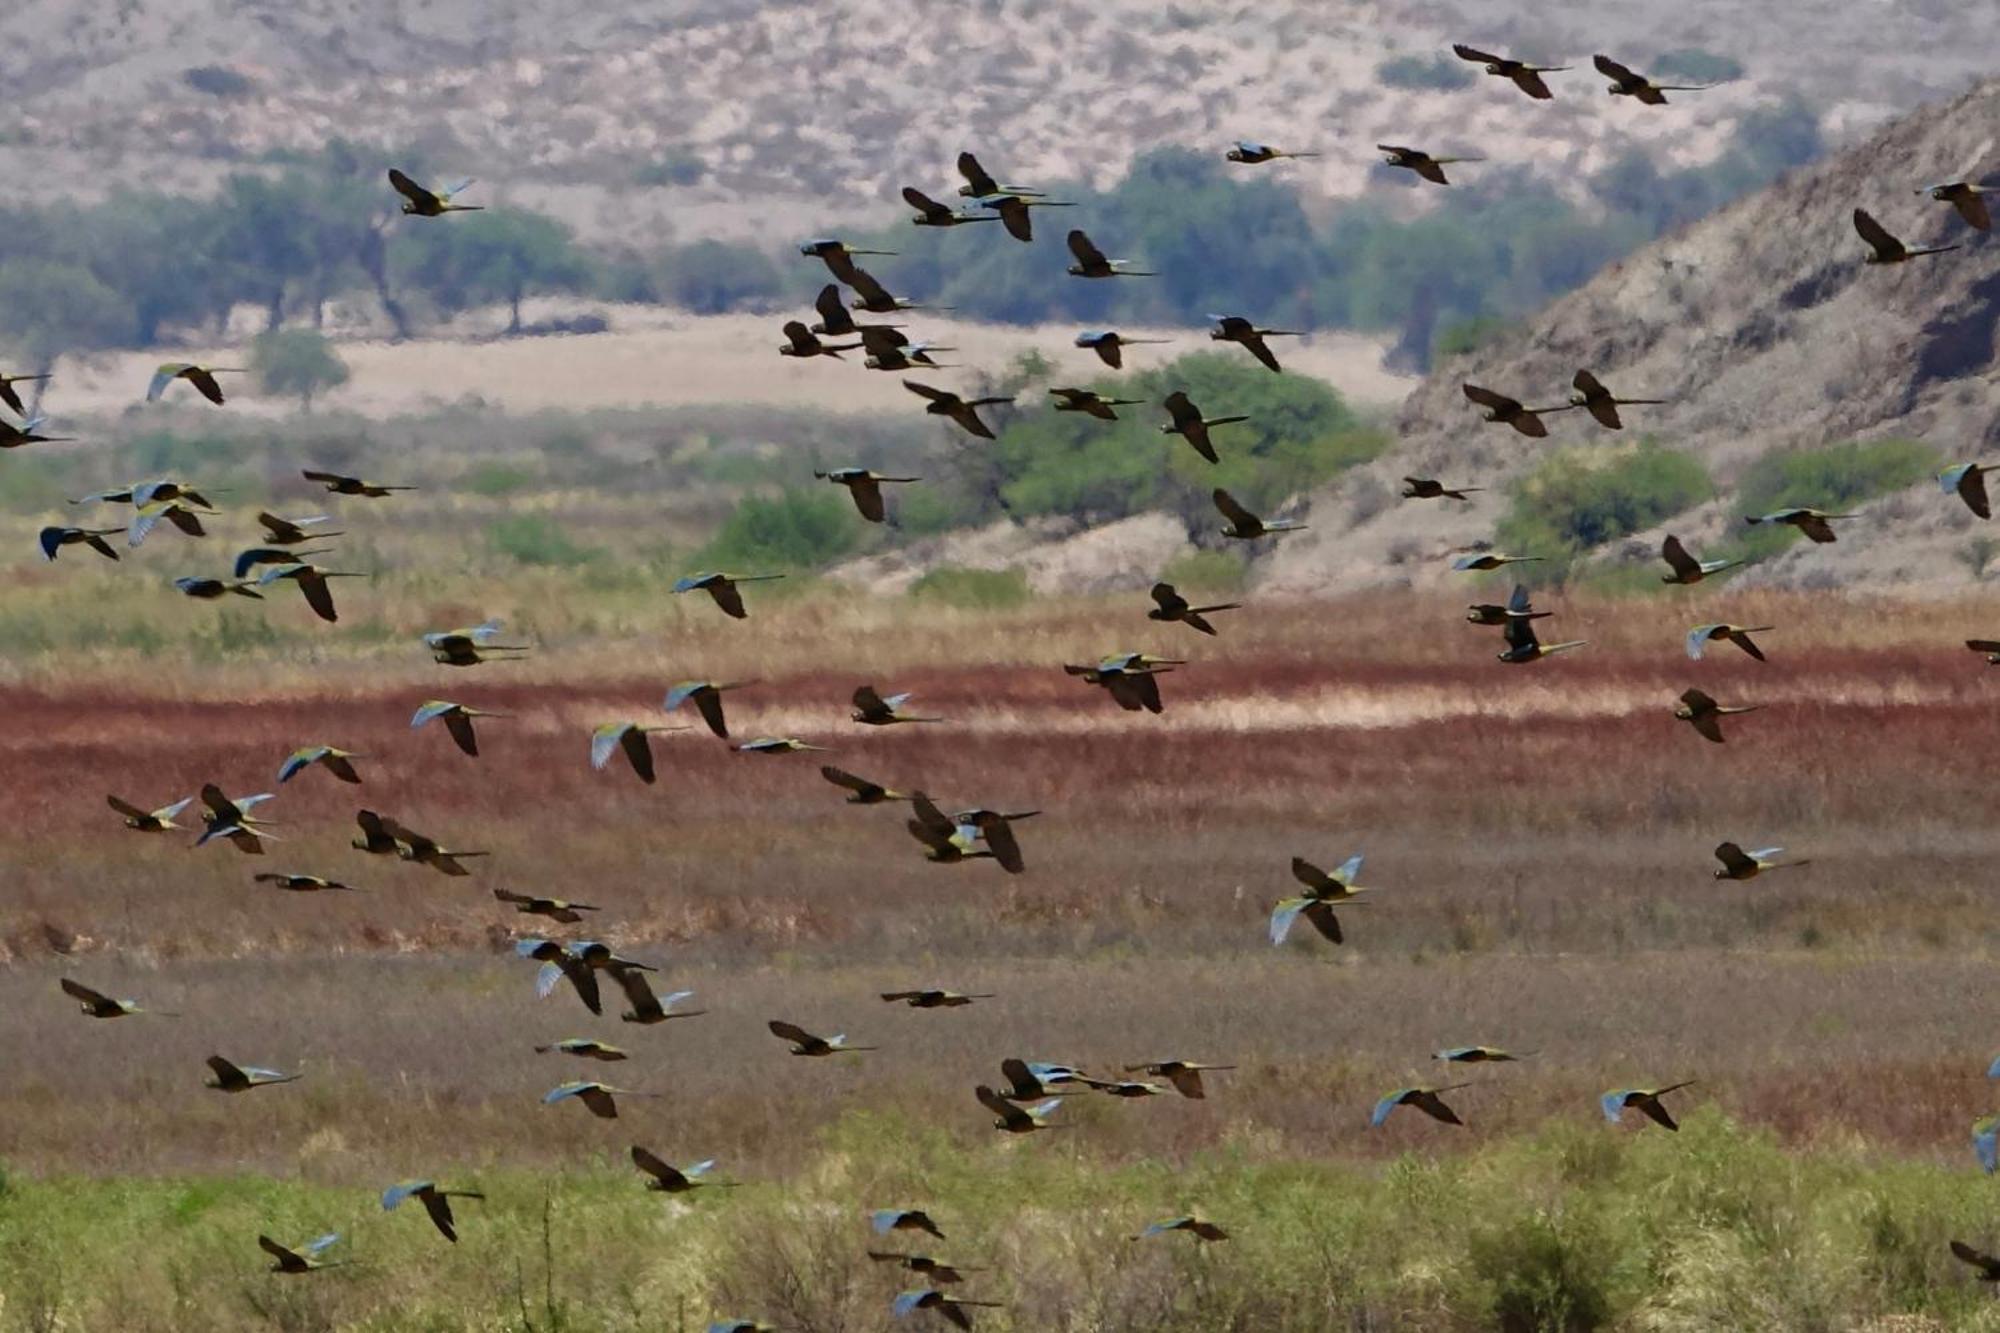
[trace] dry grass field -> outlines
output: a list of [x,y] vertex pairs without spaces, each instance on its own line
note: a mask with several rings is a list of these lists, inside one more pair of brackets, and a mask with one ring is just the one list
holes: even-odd
[[[1498,633],[1463,624],[1456,600],[1255,601],[1212,640],[1148,621],[1130,598],[979,613],[808,588],[754,605],[748,623],[654,594],[614,610],[527,582],[535,657],[461,672],[430,665],[413,637],[436,607],[400,584],[367,611],[382,632],[351,640],[281,603],[287,637],[220,655],[165,637],[152,655],[22,653],[2,687],[9,797],[0,916],[1,1161],[0,1327],[698,1328],[714,1308],[813,1330],[880,1326],[889,1278],[855,1271],[867,1207],[933,1201],[977,1218],[995,1329],[1846,1327],[1865,1313],[1936,1318],[1906,1327],[1994,1327],[1941,1252],[1944,1233],[1986,1235],[1966,1128],[1990,1107],[1993,828],[1984,735],[2000,680],[1957,640],[1989,629],[1980,606],[1744,593],[1545,603],[1589,649],[1525,669],[1494,662]],[[956,802],[1044,812],[1019,826],[1029,870],[926,864],[897,807],[849,808],[810,755],[739,755],[704,731],[658,735],[659,785],[586,764],[588,729],[616,716],[657,722],[666,685],[690,675],[756,681],[729,698],[733,735],[798,734],[847,769]],[[537,929],[490,899],[495,886],[600,904],[583,934],[662,967],[662,989],[693,988],[704,1016],[648,1029],[590,1017],[565,989],[542,1001],[510,942]],[[1204,1100],[1077,1098],[1057,1114],[1067,1131],[1007,1141],[969,1094],[1008,1054],[1109,1069],[1168,1056],[1229,1063]],[[287,751],[319,741],[360,752],[361,787],[311,769],[280,789],[265,857],[120,829],[105,792],[152,807],[216,781],[233,793],[268,790]],[[1328,865],[1365,850],[1370,900],[1342,914],[1348,943],[1264,941],[1294,853]],[[1369,1131],[1367,1110],[1391,1086],[1446,1079],[1429,1052],[1478,1041],[1536,1054],[1469,1074],[1456,1129],[1404,1112]],[[1184,655],[1160,717],[1125,714],[1058,666],[1124,647]],[[349,849],[363,805],[488,857],[460,880]],[[484,1183],[456,1252],[370,1194],[412,1174]],[[744,1188],[685,1207],[645,1196],[621,1156],[636,1141],[678,1160],[715,1156]],[[257,1272],[257,1230],[349,1230],[362,1264],[293,1283]],[[1690,1078],[1683,1135],[1614,1131],[1597,1119],[1597,1092]],[[1154,1242],[1105,1267],[1149,1218],[1194,1205],[1240,1232],[1209,1261]],[[945,725],[869,730],[846,720],[846,694],[863,681],[908,691]],[[1679,633],[1703,618],[1774,625],[1763,666],[1726,647],[1689,663]],[[1813,864],[1744,885],[1710,877],[1720,839],[1785,847]],[[408,715],[438,695],[496,710],[473,760]],[[1669,712],[1687,685],[1763,706],[1710,746]],[[306,1073],[300,1083],[228,1099],[199,1086],[208,1053]],[[596,1076],[641,1092],[612,1124],[537,1099],[563,1078]],[[829,1061],[793,1060],[763,1027],[780,1016],[882,1049]],[[179,1014],[90,1023],[55,988],[65,975]],[[925,984],[995,995],[963,1011],[912,1012],[875,994]],[[623,1043],[631,1060],[589,1068],[531,1046],[577,1034]],[[292,896],[250,882],[260,868],[333,875],[357,892]],[[113,1283],[82,1275],[119,1237],[145,1252]],[[87,1231],[66,1258],[46,1228]]]

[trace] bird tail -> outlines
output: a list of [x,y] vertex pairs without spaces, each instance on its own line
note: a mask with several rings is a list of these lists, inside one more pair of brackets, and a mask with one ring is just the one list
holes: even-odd
[[1210,418],[1204,418],[1202,424],[1209,427],[1225,424],[1239,423],[1249,420],[1248,415],[1230,415]]

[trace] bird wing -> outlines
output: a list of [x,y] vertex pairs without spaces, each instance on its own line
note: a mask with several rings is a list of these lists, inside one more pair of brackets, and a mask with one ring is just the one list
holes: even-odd
[[973,153],[962,150],[956,161],[956,167],[971,188],[975,196],[991,195],[999,190],[997,182],[986,172]]
[[1497,411],[1512,410],[1521,410],[1522,404],[1518,401],[1478,385],[1467,383],[1461,386],[1464,395],[1473,402]]
[[1455,43],[1451,48],[1454,54],[1464,60],[1482,64],[1508,64],[1508,59],[1464,44]]
[[1218,487],[1212,493],[1213,502],[1219,511],[1234,525],[1241,527],[1254,526],[1259,522],[1256,516],[1242,506],[1226,489]]
[[[111,809],[129,818],[143,820],[150,817],[150,813],[135,806],[114,795],[107,795],[106,800]],[[1984,641],[1970,641],[1973,647]],[[2000,645],[1996,645],[1993,651],[2000,651]]]
[[747,617],[747,612],[739,589],[733,581],[726,579],[719,579],[707,585],[707,590],[719,608],[732,618],[743,619]]
[[1685,641],[1686,654],[1692,660],[1701,660],[1704,654],[1706,645],[1714,633],[1725,628],[1720,623],[1699,624],[1688,631]]
[[852,696],[852,702],[855,709],[863,713],[880,715],[891,712],[891,708],[870,685],[863,685],[856,688]]
[[1380,1127],[1397,1106],[1401,1105],[1413,1089],[1397,1089],[1381,1098],[1375,1105],[1370,1116],[1369,1123],[1371,1127]]
[[452,713],[444,717],[444,724],[453,741],[464,753],[476,757],[478,752],[476,733],[471,719],[460,713]]
[[697,690],[691,695],[697,710],[714,735],[727,739],[728,733],[720,692],[712,688]]
[[1884,228],[1865,209],[1856,208],[1853,213],[1853,225],[1860,236],[1881,258],[1893,258],[1904,253],[1905,249],[1903,243]]
[[207,399],[218,406],[225,402],[222,389],[212,373],[205,368],[198,366],[189,366],[181,373]]
[[316,572],[306,571],[297,575],[293,580],[301,590],[308,605],[319,618],[328,622],[337,622],[338,614],[334,604],[328,582]]
[[1609,392],[1588,369],[1579,369],[1573,378],[1573,387],[1587,398],[1592,399],[1611,397]]
[[1593,65],[1601,73],[1619,84],[1644,82],[1634,71],[1604,55],[1593,55]]
[[978,1085],[975,1090],[975,1096],[980,1103],[998,1116],[1010,1123],[1017,1123],[1025,1118],[1024,1114],[1018,1107],[1002,1098],[988,1086]]
[[1263,337],[1252,333],[1240,339],[1243,346],[1251,352],[1259,362],[1274,372],[1281,372],[1282,368]]
[[912,207],[926,216],[936,216],[950,211],[946,206],[930,198],[913,187],[904,187],[901,191],[901,197]]
[[1274,907],[1269,922],[1269,938],[1273,945],[1282,944],[1300,913],[1315,900],[1306,896],[1282,900]]
[[1020,848],[1009,823],[1005,818],[985,821],[980,824],[986,843],[1006,873],[1018,874],[1023,872],[1025,867]]
[[874,478],[861,478],[849,484],[849,491],[860,514],[867,520],[873,522],[883,522],[886,515],[881,487]]
[[1022,200],[1014,196],[1003,196],[996,201],[989,201],[987,206],[998,213],[1007,232],[1016,239],[1023,242],[1032,242],[1032,217],[1030,209]]
[[593,731],[591,749],[591,764],[594,769],[603,769],[627,732],[631,730],[633,724],[621,720],[600,725]]
[[901,381],[906,389],[934,403],[949,403],[958,401],[958,395],[915,381],[906,379]]
[[105,995],[68,978],[62,978],[59,983],[62,990],[74,998],[84,1003],[94,1005],[102,1005],[110,1002],[110,997]]
[[1730,841],[1725,841],[1717,846],[1713,852],[1716,857],[1729,872],[1738,873],[1757,870],[1757,862],[1747,855],[1739,845]]
[[1991,228],[1991,219],[1989,209],[1982,195],[1968,192],[1956,196],[1952,201],[1954,207],[1964,221],[1976,229],[1988,232]]
[[885,304],[893,304],[895,299],[881,283],[865,270],[855,267],[847,279],[850,286],[870,305]]
[[786,322],[781,328],[791,349],[798,352],[810,353],[818,347],[817,341],[802,322],[795,320]]
[[1099,267],[1108,266],[1109,262],[1106,257],[1092,242],[1081,228],[1071,230],[1068,234],[1066,242],[1069,249],[1083,267]]
[[1971,639],[1965,641],[1967,647],[1975,651],[1991,653],[2000,653],[2000,640]]
[[1699,563],[1691,557],[1677,537],[1669,535],[1663,540],[1662,557],[1675,573],[1682,576],[1689,574],[1701,572]]
[[819,1043],[820,1039],[795,1024],[782,1020],[770,1020],[767,1024],[768,1029],[776,1036],[796,1044],[809,1046]]
[[1627,1089],[1606,1091],[1600,1097],[1600,1108],[1605,1119],[1613,1123],[1618,1122],[1630,1093]]
[[400,170],[392,167],[388,171],[389,182],[397,192],[419,208],[435,207],[443,203],[436,194],[420,185]]
[[1357,853],[1344,862],[1333,874],[1332,878],[1345,886],[1350,886],[1358,876],[1364,861],[1364,854]]
[[1317,892],[1322,892],[1332,883],[1332,879],[1324,870],[1303,858],[1294,856],[1291,861],[1291,872],[1298,881]]
[[635,1012],[641,1015],[663,1012],[660,1002],[647,981],[643,972],[633,968],[623,967],[615,970],[614,974]]
[[650,784],[655,781],[656,772],[652,753],[645,729],[634,726],[628,728],[621,736],[619,743],[633,769],[643,782]]

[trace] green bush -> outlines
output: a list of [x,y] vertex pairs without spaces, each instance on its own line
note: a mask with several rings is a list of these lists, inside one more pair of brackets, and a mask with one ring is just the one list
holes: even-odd
[[576,544],[559,525],[548,517],[537,514],[519,514],[500,519],[486,529],[487,540],[495,551],[524,565],[567,568],[583,565],[599,555],[598,550]]
[[1005,609],[1025,604],[1030,594],[1025,574],[1018,570],[987,570],[945,566],[931,570],[912,583],[908,594],[915,599],[932,601],[956,608],[974,610]]
[[1235,593],[1243,587],[1247,573],[1247,561],[1241,552],[1232,549],[1219,551],[1193,550],[1173,558],[1160,572],[1159,579],[1173,584],[1185,595],[1225,595]]
[[529,473],[519,468],[500,463],[488,462],[475,465],[458,483],[460,489],[486,497],[498,497],[518,492],[532,483],[534,479]]
[[822,568],[852,552],[859,543],[861,523],[846,496],[822,490],[787,490],[776,497],[752,496],[741,499],[718,533],[698,555],[703,567],[739,573]]
[[1385,86],[1402,89],[1450,91],[1471,87],[1477,76],[1470,65],[1453,57],[1438,55],[1428,59],[1415,55],[1403,55],[1383,61],[1376,68],[1376,79]]
[[1542,562],[1525,570],[1535,582],[1555,582],[1566,577],[1577,558],[1595,548],[1661,522],[1712,497],[1714,487],[1698,459],[1646,440],[1624,449],[1566,449],[1554,453],[1511,488],[1512,506],[1496,527],[1496,540],[1509,553],[1542,556]]
[[[1791,507],[1810,507],[1837,513],[1927,479],[1943,464],[1937,449],[1918,440],[1889,439],[1865,442],[1849,442],[1808,449],[1767,452],[1750,465],[1738,483],[1734,511],[1741,518]],[[1748,560],[1762,559],[1781,551],[1798,535],[1792,527],[1766,526],[1743,529],[1731,555]]]

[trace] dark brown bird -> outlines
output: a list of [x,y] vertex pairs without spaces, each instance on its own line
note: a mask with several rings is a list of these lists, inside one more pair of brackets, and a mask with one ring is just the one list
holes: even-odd
[[1378,149],[1385,154],[1386,164],[1392,167],[1407,169],[1423,179],[1439,185],[1451,184],[1442,169],[1445,165],[1485,161],[1481,156],[1454,156],[1436,157],[1423,150],[1408,146],[1377,144]]
[[990,440],[996,438],[993,432],[979,416],[977,409],[981,407],[1011,403],[1014,398],[997,396],[966,399],[957,394],[907,379],[902,382],[908,390],[927,400],[926,413],[949,418],[967,432],[977,437]]
[[1450,498],[1468,502],[1470,493],[1481,492],[1485,488],[1468,486],[1450,487],[1435,479],[1429,478],[1405,477],[1402,499],[1423,499]]
[[1114,407],[1139,404],[1144,400],[1106,398],[1091,390],[1073,387],[1049,388],[1048,393],[1056,399],[1054,409],[1059,412],[1081,412],[1102,420],[1119,420]]
[[1982,232],[1991,230],[1991,216],[1984,197],[1989,190],[1983,185],[1961,180],[1937,185],[1918,190],[1918,194],[1928,194],[1933,200],[1950,203],[1966,224]]
[[1976,1269],[1979,1282],[2000,1283],[2000,1258],[1979,1250],[1959,1240],[1951,1240],[1950,1247],[1952,1254],[1960,1260]]
[[1691,688],[1681,693],[1679,706],[1675,710],[1676,718],[1688,722],[1704,738],[1714,743],[1723,743],[1725,739],[1720,726],[1720,718],[1759,710],[1762,705],[1723,706],[1706,693],[1696,688]]
[[910,693],[899,693],[884,698],[870,685],[862,685],[853,692],[851,719],[864,725],[883,726],[905,723],[938,723],[946,720],[940,717],[919,717],[902,714],[897,710],[912,697]]
[[1593,56],[1593,66],[1611,82],[1609,93],[1614,96],[1628,96],[1645,105],[1658,106],[1667,104],[1665,93],[1672,91],[1699,91],[1715,86],[1711,84],[1675,85],[1657,84],[1607,56],[1601,54]]
[[1452,51],[1461,59],[1484,65],[1488,74],[1508,79],[1527,95],[1536,100],[1550,100],[1553,94],[1541,77],[1545,73],[1566,71],[1571,67],[1555,67],[1533,66],[1519,60],[1493,54],[1462,44],[1453,44]]
[[912,483],[922,479],[914,476],[888,476],[875,473],[867,469],[850,467],[823,471],[815,470],[814,477],[847,487],[858,512],[867,521],[881,523],[887,518],[881,485]]
[[822,765],[820,772],[829,782],[846,789],[852,794],[847,798],[847,803],[861,805],[871,805],[911,799],[906,795],[830,765]]
[[0,374],[0,401],[17,414],[24,417],[28,415],[22,399],[13,386],[24,383],[43,382],[51,379],[50,375],[45,373],[33,375],[11,375]]
[[1724,559],[1704,561],[1698,560],[1689,553],[1677,537],[1670,534],[1663,540],[1662,557],[1670,567],[1671,573],[1661,578],[1663,583],[1689,585],[1698,583],[1711,575],[1743,563],[1739,560]]
[[583,919],[582,913],[602,910],[593,905],[556,898],[521,894],[507,889],[496,888],[491,891],[495,900],[514,906],[519,914],[543,917],[564,924],[579,924]]
[[1610,429],[1622,429],[1622,420],[1616,408],[1625,405],[1660,405],[1666,400],[1630,399],[1617,398],[1588,369],[1579,369],[1573,380],[1572,404],[1583,407],[1600,424]]
[[1865,209],[1856,208],[1853,213],[1853,223],[1857,232],[1872,251],[1864,262],[1870,265],[1893,265],[1918,257],[1943,253],[1962,248],[1957,244],[1912,249],[1882,226]]
[[307,469],[302,472],[303,478],[322,483],[330,493],[375,498],[385,497],[394,492],[416,490],[414,486],[388,485],[346,475],[319,470]]
[[1156,606],[1146,614],[1151,621],[1183,623],[1202,633],[1213,636],[1217,634],[1216,628],[1205,618],[1209,614],[1242,607],[1241,603],[1226,603],[1194,606],[1170,583],[1158,582],[1150,589],[1150,595]]
[[1468,383],[1461,386],[1465,396],[1474,403],[1487,409],[1484,418],[1487,422],[1510,425],[1521,434],[1535,438],[1544,438],[1548,434],[1546,425],[1541,419],[1544,415],[1573,409],[1577,404],[1530,409],[1520,401],[1479,386]]
[[1172,420],[1158,429],[1164,434],[1180,436],[1211,464],[1220,462],[1211,441],[1209,431],[1215,426],[1248,421],[1247,415],[1205,417],[1184,391],[1177,390],[1164,399],[1164,405]]
[[485,1196],[477,1191],[441,1190],[434,1181],[413,1180],[396,1183],[383,1192],[381,1202],[385,1211],[394,1209],[407,1198],[417,1198],[423,1205],[431,1221],[446,1240],[455,1243],[457,1239],[453,1214],[449,1199],[456,1198],[483,1200]]

